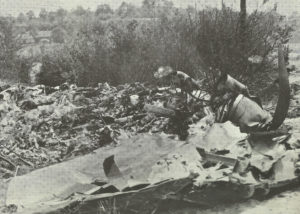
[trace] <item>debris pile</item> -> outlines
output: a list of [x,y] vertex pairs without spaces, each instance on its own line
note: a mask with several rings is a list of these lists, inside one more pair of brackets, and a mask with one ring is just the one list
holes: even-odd
[[[98,148],[111,143],[118,144],[118,137],[125,135],[134,135],[138,133],[159,133],[163,132],[168,134],[177,135],[184,140],[187,136],[188,124],[199,120],[204,115],[192,103],[192,98],[188,101],[179,89],[163,88],[148,86],[140,83],[128,84],[115,87],[105,83],[94,88],[88,87],[77,87],[73,85],[64,84],[59,87],[53,88],[40,85],[28,87],[18,85],[7,88],[0,93],[0,126],[1,146],[0,173],[1,177],[9,177],[15,174],[23,174],[21,168],[37,168],[59,162],[74,156],[86,154]],[[22,166],[17,173],[17,166]],[[180,115],[174,113],[176,110]]]

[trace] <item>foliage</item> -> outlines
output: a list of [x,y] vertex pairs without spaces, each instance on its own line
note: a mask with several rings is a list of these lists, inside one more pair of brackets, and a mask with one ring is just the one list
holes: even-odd
[[17,46],[14,41],[13,36],[13,23],[11,20],[3,18],[0,17],[0,77],[5,79],[16,78],[15,66],[16,66],[14,53],[17,49]]
[[47,9],[41,9],[40,14],[39,12],[39,17],[44,20],[47,18],[48,14],[49,13],[45,10]]
[[[21,14],[18,18],[16,23],[25,23],[27,29],[34,37],[40,30],[47,30],[52,32],[52,41],[63,46],[64,52],[55,52],[43,54],[43,71],[50,74],[43,74],[50,83],[52,79],[55,84],[65,81],[65,77],[58,81],[62,74],[73,72],[72,80],[81,85],[91,85],[101,82],[109,82],[113,84],[118,84],[126,82],[147,81],[152,81],[153,73],[159,66],[168,65],[177,70],[181,70],[194,77],[204,77],[208,78],[215,77],[215,71],[219,70],[230,74],[241,80],[251,80],[258,74],[262,76],[275,69],[274,62],[276,48],[279,42],[287,43],[290,37],[292,29],[288,25],[284,25],[284,19],[275,10],[267,12],[255,12],[251,14],[247,14],[245,26],[246,32],[244,36],[246,44],[242,46],[240,30],[239,13],[224,6],[222,10],[210,9],[198,11],[192,6],[186,9],[175,8],[170,0],[145,0],[140,7],[124,2],[114,11],[107,4],[99,5],[96,11],[91,11],[80,6],[70,13],[62,9],[49,12],[42,10],[39,17],[35,18],[31,12],[26,13],[27,17]],[[255,63],[248,59],[252,57],[262,59]]]
[[113,11],[108,4],[101,4],[103,5],[99,5],[96,10],[95,13],[96,17],[97,16],[100,14],[113,14]]
[[[249,80],[255,75],[276,69],[273,62],[276,57],[273,57],[277,47],[279,43],[287,44],[288,41],[291,36],[292,28],[286,25],[280,25],[284,18],[273,11],[267,12],[267,13],[255,11],[247,17],[247,22],[245,23],[246,33],[245,31],[246,44],[242,43],[239,31],[240,27],[239,18],[239,14],[228,8],[224,8],[222,11],[216,9],[200,11],[193,27],[191,30],[196,29],[196,45],[202,59],[206,66],[228,73],[240,79]],[[254,63],[248,59],[254,56],[258,56],[261,58],[260,62]]]
[[25,22],[26,20],[26,15],[25,17],[24,13],[20,13],[17,18],[17,21],[21,23]]
[[295,32],[293,34],[293,38],[291,40],[292,43],[299,43],[300,41],[300,13],[295,12],[288,18],[288,22],[287,23],[291,25],[295,30]]
[[73,61],[68,51],[65,50],[61,47],[53,47],[53,51],[47,51],[42,58],[41,63],[42,61],[42,70],[43,72],[38,75],[38,79],[41,84],[44,84],[50,86],[56,86],[62,84],[67,81],[72,82],[74,82],[74,77],[75,79],[73,72],[75,68],[73,67],[77,65]]
[[63,28],[59,27],[57,27],[53,29],[52,32],[52,38],[55,43],[64,43],[65,38],[65,34],[66,34]]
[[122,2],[118,9],[116,11],[116,15],[121,18],[133,17],[137,17],[138,16],[138,12],[136,7],[133,5],[129,3],[123,2]]
[[26,14],[29,20],[32,20],[35,16],[34,12],[31,10],[26,13]]

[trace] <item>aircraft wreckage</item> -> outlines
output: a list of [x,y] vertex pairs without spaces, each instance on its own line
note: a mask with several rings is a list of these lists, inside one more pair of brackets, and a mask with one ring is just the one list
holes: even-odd
[[[155,213],[167,206],[182,204],[207,208],[226,202],[234,202],[254,197],[262,197],[267,195],[273,190],[280,187],[293,184],[299,184],[299,172],[298,165],[300,150],[290,141],[291,135],[288,130],[281,126],[285,119],[288,111],[290,99],[290,90],[289,81],[281,49],[279,49],[279,96],[276,110],[272,117],[270,113],[264,110],[258,98],[250,95],[246,86],[228,75],[222,75],[215,86],[216,90],[210,99],[210,106],[214,114],[209,113],[198,122],[190,126],[188,138],[184,141],[172,140],[166,135],[156,135],[142,134],[129,138],[124,139],[117,147],[105,147],[85,156],[37,170],[25,175],[16,177],[11,180],[8,188],[6,203],[18,205],[18,213]],[[156,79],[166,77],[174,80],[177,85],[183,85],[187,91],[197,90],[199,86],[197,82],[182,72],[174,71],[168,68],[160,68],[155,74]],[[176,110],[163,107],[155,107],[147,104],[143,107],[146,111],[170,117],[184,117],[183,113]]]

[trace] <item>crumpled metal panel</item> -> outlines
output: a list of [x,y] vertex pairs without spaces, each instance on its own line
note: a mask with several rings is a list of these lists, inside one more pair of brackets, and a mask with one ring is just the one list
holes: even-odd
[[255,126],[256,127],[262,126],[271,122],[272,118],[270,114],[264,110],[255,102],[249,98],[244,96],[245,95],[239,95],[235,100],[231,109],[229,113],[229,120],[240,127],[241,130],[247,132],[251,130],[255,130]]

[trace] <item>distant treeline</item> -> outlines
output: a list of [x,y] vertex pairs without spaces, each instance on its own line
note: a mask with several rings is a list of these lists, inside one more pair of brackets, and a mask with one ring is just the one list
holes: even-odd
[[76,83],[80,85],[93,85],[99,82],[108,82],[114,84],[139,81],[153,81],[153,73],[159,66],[168,65],[177,70],[181,70],[195,77],[200,78],[204,77],[213,82],[215,71],[227,72],[243,80],[251,80],[255,77],[261,76],[275,69],[274,62],[276,58],[275,51],[279,42],[287,43],[291,36],[292,28],[285,23],[283,17],[277,14],[275,10],[267,12],[254,12],[246,16],[245,32],[241,32],[240,13],[225,6],[221,10],[210,8],[200,11],[191,6],[186,9],[176,8],[169,0],[145,0],[140,8],[128,3],[122,3],[118,9],[114,10],[107,5],[99,5],[96,11],[86,10],[80,7],[70,12],[60,9],[54,12],[49,12],[43,9],[37,15],[30,11],[15,18],[1,18],[0,23],[0,69],[2,78],[9,77],[15,78],[21,81],[28,81],[28,74],[33,62],[42,62],[42,69],[38,77],[39,83],[51,85],[57,85],[67,81]]
[[295,31],[293,32],[293,36],[291,40],[292,43],[300,43],[300,13],[296,12],[293,13],[293,14],[288,17],[287,23],[293,27]]

